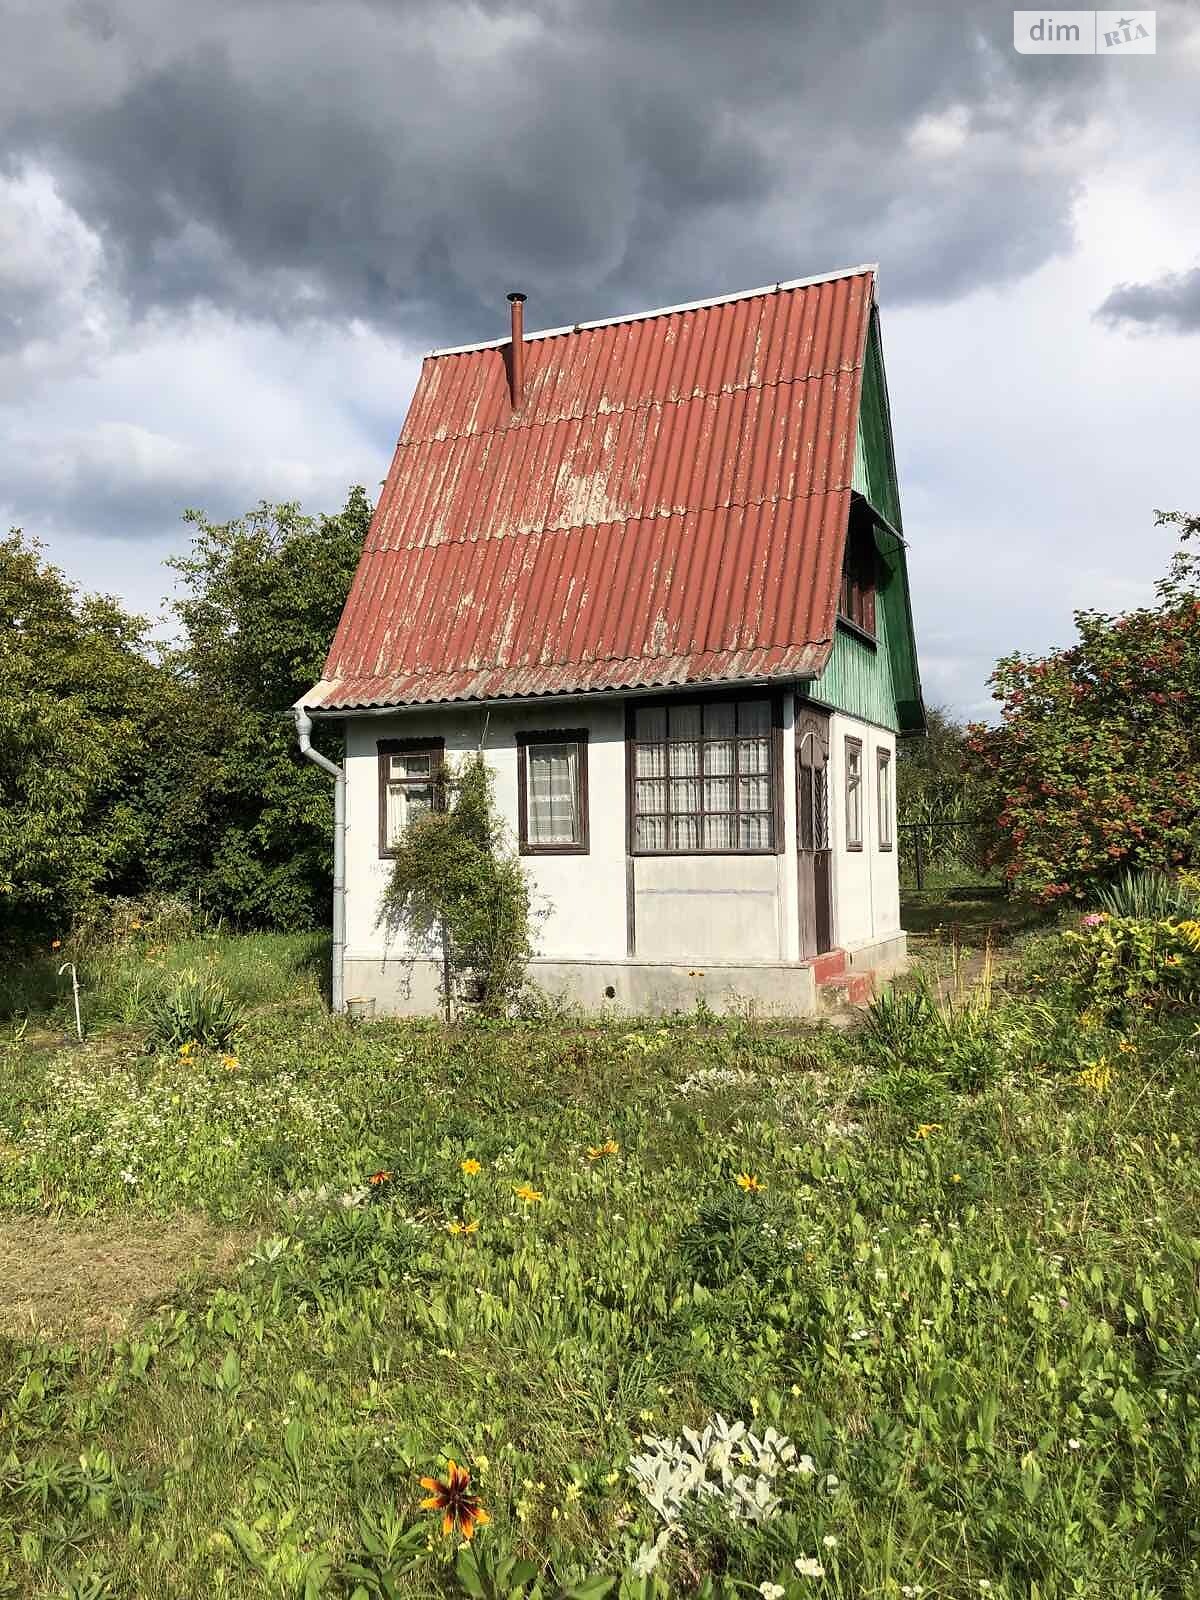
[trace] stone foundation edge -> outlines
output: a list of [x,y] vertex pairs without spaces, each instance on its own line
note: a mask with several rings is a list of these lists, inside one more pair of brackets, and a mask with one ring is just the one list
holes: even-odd
[[[701,998],[715,1013],[785,1016],[809,1016],[817,1011],[817,991],[810,968],[796,964],[711,965],[538,959],[529,964],[528,975],[533,984],[551,998],[590,1013],[643,1016],[693,1010]],[[429,959],[346,959],[344,971],[346,999],[375,999],[376,1015],[428,1015],[440,1012],[439,963]]]

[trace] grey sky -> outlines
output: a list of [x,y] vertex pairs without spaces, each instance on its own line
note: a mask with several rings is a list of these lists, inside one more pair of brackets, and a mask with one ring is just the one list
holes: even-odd
[[507,287],[527,289],[529,326],[587,319],[877,259],[926,693],[969,712],[985,708],[984,678],[997,653],[1064,641],[1074,604],[1127,605],[1145,596],[1167,553],[1150,529],[1155,505],[1200,509],[1200,475],[1190,437],[1200,310],[1200,135],[1177,111],[1196,100],[1200,18],[1191,4],[1159,8],[1159,55],[1126,61],[1017,55],[1010,12],[992,4],[624,3],[394,4],[381,0],[0,0],[0,515],[41,536],[72,575],[152,608],[167,582],[154,563],[181,542],[184,505],[229,515],[265,496],[331,508],[355,478],[374,490],[386,469],[423,348],[502,333]]

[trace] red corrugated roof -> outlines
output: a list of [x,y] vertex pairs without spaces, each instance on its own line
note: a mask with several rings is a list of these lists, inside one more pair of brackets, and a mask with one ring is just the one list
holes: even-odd
[[872,267],[633,318],[526,336],[525,402],[515,415],[510,406],[505,342],[427,357],[322,677],[303,704],[327,710],[817,674],[831,649],[849,503],[863,360],[874,285]]

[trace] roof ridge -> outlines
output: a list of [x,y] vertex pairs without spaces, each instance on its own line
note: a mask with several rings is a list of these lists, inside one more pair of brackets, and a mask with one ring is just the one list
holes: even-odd
[[687,395],[665,396],[650,395],[644,399],[612,406],[608,411],[584,410],[561,411],[557,414],[536,419],[515,412],[503,424],[450,433],[427,433],[405,439],[403,428],[397,440],[397,448],[407,448],[471,438],[484,438],[552,427],[567,421],[581,421],[602,416],[621,416],[660,407],[679,406],[710,398],[749,392],[755,390],[771,391],[787,385],[816,383],[845,374],[853,374],[863,369],[865,358],[854,362],[845,361],[810,372],[758,382],[747,382],[691,391]]
[[[572,333],[704,309],[743,300],[825,284],[851,277],[869,275],[878,276],[879,262],[869,262],[828,272],[682,303],[524,333],[525,342],[563,336]],[[499,338],[449,347],[437,347],[426,352],[425,359],[461,354],[506,346],[511,342],[511,337],[506,335]]]
[[765,495],[757,499],[733,500],[719,504],[690,506],[664,511],[654,511],[635,516],[609,517],[599,521],[566,523],[560,526],[540,526],[524,532],[509,532],[491,536],[438,539],[437,543],[388,545],[364,543],[362,552],[380,555],[407,553],[490,542],[494,540],[518,539],[549,535],[568,535],[587,529],[627,527],[631,524],[754,509],[765,506],[787,506],[820,497],[854,491],[852,479],[817,489],[813,488],[790,495]]

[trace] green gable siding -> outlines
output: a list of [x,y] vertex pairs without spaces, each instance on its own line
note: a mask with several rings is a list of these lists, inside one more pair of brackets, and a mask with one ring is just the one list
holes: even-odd
[[852,487],[899,532],[902,528],[897,482],[891,439],[890,420],[877,314],[872,314],[865,354],[852,481]]
[[[810,691],[813,700],[900,732],[923,731],[924,719],[911,618],[904,544],[877,521],[876,538],[879,554],[879,584],[876,607],[877,648],[839,624],[828,665]],[[868,333],[855,447],[852,488],[898,534],[902,526],[890,417],[877,313],[873,313]]]
[[875,648],[842,625],[837,628],[831,656],[819,679],[810,688],[810,698],[845,713],[896,731],[898,727],[895,696],[887,638],[886,610],[877,606],[877,644]]

